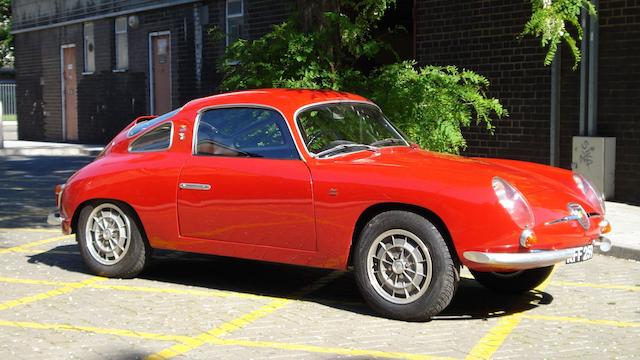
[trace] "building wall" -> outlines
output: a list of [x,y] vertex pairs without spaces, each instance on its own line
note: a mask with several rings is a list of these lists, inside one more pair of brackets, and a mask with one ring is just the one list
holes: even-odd
[[531,10],[529,1],[475,0],[416,0],[416,49],[418,62],[422,65],[455,65],[461,68],[472,70],[488,78],[491,83],[488,95],[499,99],[509,112],[509,116],[494,122],[496,135],[490,135],[482,126],[473,126],[463,131],[469,145],[464,155],[499,157],[549,163],[550,68],[543,66],[544,53],[536,39],[517,39]]
[[598,113],[599,120],[598,133],[602,136],[615,136],[617,140],[616,191],[621,198],[640,204],[640,1],[626,1],[623,7],[620,2],[601,1],[600,18],[599,86]]
[[171,31],[172,107],[177,107],[199,95],[200,91],[196,85],[194,69],[195,57],[193,28],[194,4],[154,10],[136,14],[139,18],[139,25],[134,29],[128,27],[129,69],[122,72],[113,71],[115,64],[114,51],[115,44],[114,17],[94,21],[95,60],[96,68],[92,74],[83,74],[83,24],[81,23],[43,30],[16,34],[16,57],[17,101],[20,139],[58,141],[63,140],[62,125],[61,69],[60,46],[64,44],[76,44],[79,141],[85,143],[105,143],[137,116],[149,114],[149,64],[148,55],[149,33],[159,31]]
[[46,26],[113,13],[124,12],[132,12],[138,9],[159,7],[197,2],[199,0],[123,0],[115,1],[75,0],[71,1],[67,0],[12,0],[12,18],[14,30],[20,30],[28,28]]
[[[217,72],[225,49],[224,39],[216,35],[225,30],[225,0],[214,0],[196,4],[189,2],[175,6],[128,14],[139,16],[139,25],[135,28],[128,27],[129,69],[123,72],[113,71],[115,64],[115,48],[114,17],[94,20],[94,33],[96,70],[91,74],[83,74],[83,23],[79,23],[35,31],[16,33],[17,95],[20,140],[63,141],[61,83],[60,46],[64,44],[76,44],[79,143],[105,143],[137,116],[149,114],[149,32],[171,31],[172,107],[176,108],[195,98],[217,93],[220,76]],[[245,0],[245,16],[244,37],[250,39],[258,38],[270,30],[272,25],[286,20],[291,11],[291,1],[267,0]],[[202,31],[202,51],[201,76],[198,80],[196,69],[195,31]],[[44,1],[23,0],[18,2],[47,7]],[[89,6],[84,2],[78,2],[79,6]],[[138,5],[142,2],[131,1]]]
[[[601,1],[598,18],[600,26],[598,77],[598,118],[597,135],[616,137],[616,170],[615,177],[616,199],[640,204],[640,2],[617,2]],[[580,135],[579,114],[579,101],[580,73],[571,69],[573,62],[569,53],[565,52],[563,56],[561,114],[561,167],[571,168],[571,136]]]

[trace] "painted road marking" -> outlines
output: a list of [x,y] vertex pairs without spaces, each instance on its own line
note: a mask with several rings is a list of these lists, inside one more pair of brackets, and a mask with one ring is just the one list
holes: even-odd
[[4,249],[0,249],[0,254],[12,252],[21,252],[26,251],[31,248],[39,246],[44,244],[70,239],[74,236],[70,235],[63,235],[65,236],[60,236],[52,238],[44,239],[13,247]]
[[391,352],[372,350],[351,349],[335,347],[325,347],[310,345],[260,341],[240,340],[224,339],[216,338],[209,343],[220,345],[231,345],[248,347],[267,348],[279,349],[291,351],[299,351],[315,353],[365,357],[374,357],[396,359],[425,360],[437,360],[454,359],[447,357],[440,357],[422,354],[416,354],[397,352]]
[[620,327],[629,327],[633,328],[640,327],[640,322],[626,322],[611,320],[596,320],[584,318],[576,317],[552,316],[545,315],[525,314],[519,314],[518,316],[525,319],[540,320],[563,322],[575,323],[579,323],[593,325],[598,325]]
[[[517,326],[521,321],[519,314],[513,314],[500,318],[497,324],[473,347],[465,359],[490,359],[495,352],[499,349],[509,335]],[[543,292],[548,285],[557,267],[554,267],[554,269],[547,279],[541,284],[534,289],[539,292]]]
[[272,313],[285,306],[294,299],[298,299],[325,286],[345,273],[334,271],[312,283],[291,294],[291,299],[276,299],[259,308],[208,331],[193,337],[203,342],[199,345],[189,346],[182,344],[178,344],[151,355],[146,359],[150,360],[167,359],[186,353],[203,345],[217,340],[220,336],[227,335],[251,323]]
[[[452,358],[430,356],[428,355],[397,352],[388,352],[375,350],[353,349],[334,347],[323,347],[310,345],[275,342],[242,340],[224,339],[216,338],[206,342],[209,344],[258,348],[266,348],[326,354],[353,356],[376,357],[396,359],[425,360],[443,360]],[[0,326],[5,327],[21,328],[41,330],[70,331],[90,333],[123,337],[138,338],[149,340],[175,342],[179,343],[178,346],[192,347],[205,344],[206,343],[188,336],[176,335],[170,335],[155,333],[133,331],[125,329],[109,328],[103,328],[87,326],[79,326],[64,324],[29,322],[0,320]]]
[[18,306],[42,300],[61,295],[69,293],[77,289],[85,287],[90,284],[100,281],[106,280],[106,278],[98,277],[93,277],[86,280],[80,281],[81,282],[70,283],[62,287],[45,292],[30,296],[29,296],[14,300],[11,300],[0,303],[0,311],[12,308]]
[[[138,292],[159,293],[183,295],[204,296],[228,298],[259,299],[271,300],[280,298],[267,296],[227,291],[213,290],[178,289],[137,286],[100,284],[93,283],[85,285],[85,287],[97,289]],[[35,285],[60,286],[67,286],[75,284],[71,282],[50,281],[44,280],[26,279],[6,277],[0,277],[0,283],[28,284]]]
[[34,322],[10,321],[0,320],[0,326],[9,327],[48,330],[85,332],[90,333],[119,336],[124,337],[141,338],[150,340],[167,341],[183,342],[187,343],[191,341],[190,337],[186,336],[168,335],[134,331],[124,329],[106,328],[102,328],[86,326],[77,326],[65,324],[40,323]]
[[584,283],[580,282],[558,281],[553,281],[550,285],[566,286],[571,287],[579,287],[596,288],[617,290],[640,291],[640,286],[634,286],[613,284],[599,283]]

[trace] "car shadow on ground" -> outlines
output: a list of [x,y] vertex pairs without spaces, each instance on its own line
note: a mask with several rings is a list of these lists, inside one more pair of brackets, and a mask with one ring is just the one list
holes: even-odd
[[[205,289],[235,292],[273,297],[290,298],[302,288],[333,272],[328,270],[213,256],[165,251],[155,251],[152,263],[138,277],[142,279]],[[436,321],[446,321],[493,318],[526,311],[549,304],[554,300],[549,293],[534,290],[520,295],[498,294],[485,288],[472,279],[462,278],[452,302],[441,314],[432,319]],[[358,291],[353,271],[347,271],[327,285],[306,295],[300,300],[313,302],[341,310],[367,315],[378,316],[365,302]],[[57,267],[69,271],[90,274],[79,254],[77,245],[63,245],[41,253],[28,256],[28,262]]]

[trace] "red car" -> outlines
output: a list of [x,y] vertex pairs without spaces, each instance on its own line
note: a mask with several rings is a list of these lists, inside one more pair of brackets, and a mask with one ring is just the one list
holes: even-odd
[[362,295],[377,312],[389,317],[408,320],[427,319],[443,310],[453,298],[461,266],[467,266],[481,284],[498,291],[521,292],[534,288],[548,277],[555,262],[580,262],[592,258],[594,244],[605,250],[611,243],[601,235],[609,230],[603,199],[590,182],[574,172],[532,163],[494,159],[475,159],[423,151],[391,124],[375,104],[361,96],[331,91],[269,89],[224,94],[196,100],[162,116],[138,118],[111,141],[95,161],[78,171],[57,189],[59,213],[50,214],[50,222],[61,224],[64,234],[75,233],[85,262],[94,273],[110,277],[134,277],[148,263],[152,249],[167,249],[342,270],[353,266]]

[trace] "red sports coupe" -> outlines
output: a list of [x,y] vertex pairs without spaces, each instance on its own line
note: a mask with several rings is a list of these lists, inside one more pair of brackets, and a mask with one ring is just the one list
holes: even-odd
[[166,249],[343,270],[353,266],[359,288],[370,306],[385,316],[407,320],[423,320],[439,313],[450,303],[457,285],[460,267],[466,265],[481,284],[498,291],[521,292],[534,288],[548,277],[555,262],[580,262],[592,258],[594,244],[605,251],[611,243],[601,235],[609,230],[602,196],[586,178],[569,171],[533,163],[494,159],[475,159],[423,151],[387,120],[376,104],[358,95],[329,91],[271,89],[229,93],[195,100],[162,116],[138,118],[111,141],[96,159],[56,188],[59,211],[48,216],[51,223],[61,224],[64,234],[75,233],[84,261],[95,274],[111,277],[134,277],[148,264],[152,249]]

